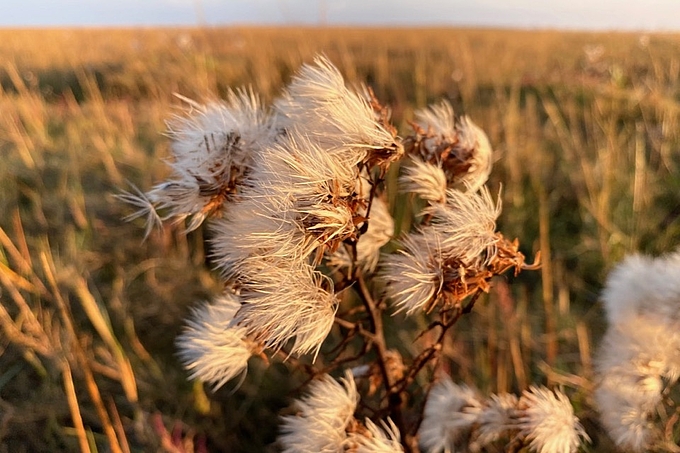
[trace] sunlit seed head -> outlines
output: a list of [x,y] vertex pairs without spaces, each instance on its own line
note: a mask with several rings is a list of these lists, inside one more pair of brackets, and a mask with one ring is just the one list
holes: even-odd
[[517,414],[518,398],[512,394],[504,393],[499,395],[494,394],[486,401],[483,407],[477,410],[477,420],[476,443],[481,446],[486,446],[506,435],[517,427]]
[[[228,102],[213,102],[203,105],[182,97],[191,106],[187,115],[177,116],[168,123],[169,135],[172,141],[172,158],[169,164],[173,171],[168,180],[155,186],[145,194],[143,206],[139,202],[141,198],[131,199],[146,215],[151,209],[163,211],[163,219],[188,220],[187,230],[195,229],[208,217],[218,212],[239,192],[239,188],[252,168],[253,156],[274,139],[276,132],[272,126],[272,120],[262,107],[257,97],[250,91],[229,92]],[[156,217],[148,217],[152,222]]]
[[519,417],[519,426],[522,436],[529,441],[530,450],[539,453],[571,453],[576,451],[583,440],[589,440],[577,417],[574,416],[573,409],[566,395],[558,391],[552,391],[546,388],[532,386],[529,390],[525,391],[520,399],[519,406],[521,413]]
[[652,416],[661,401],[661,392],[663,385],[660,376],[639,374],[623,369],[609,369],[601,376],[594,395],[596,404],[599,410],[601,423],[611,438],[620,448],[638,452],[647,451],[655,438],[660,437],[659,429],[652,424]]
[[246,372],[248,360],[253,354],[257,346],[246,338],[246,329],[233,325],[232,321],[236,312],[240,306],[240,302],[234,294],[226,294],[211,303],[203,305],[193,310],[184,331],[177,339],[178,354],[180,359],[189,372],[192,379],[199,379],[212,385],[214,389],[219,388],[231,379]]
[[279,118],[279,124],[286,129],[300,125],[304,125],[310,139],[329,149],[341,149],[358,151],[373,149],[396,148],[395,140],[392,134],[378,122],[371,107],[365,98],[346,87],[342,76],[336,67],[325,57],[317,57],[312,64],[303,65],[286,89],[283,96],[275,102],[275,108]]
[[353,376],[349,372],[338,382],[327,374],[311,382],[306,395],[295,403],[299,414],[282,417],[281,433],[278,438],[284,453],[319,452],[342,452],[347,442],[346,428],[352,420],[359,398]]
[[489,192],[485,186],[478,192],[464,192],[453,189],[448,191],[445,204],[436,204],[426,208],[425,213],[432,215],[432,227],[441,238],[441,251],[443,256],[448,259],[456,259],[467,265],[488,261],[495,253],[495,245],[498,239],[495,232],[497,219],[501,211],[501,202],[494,203]]
[[290,352],[296,354],[317,353],[332,327],[338,302],[332,290],[332,282],[324,275],[316,271],[309,264],[301,264],[293,266],[285,266],[286,262],[282,261],[251,275],[242,282],[241,291],[243,305],[235,316],[235,322],[246,328],[249,333],[272,349],[277,349],[294,339]]
[[420,444],[429,452],[436,453],[456,451],[461,442],[464,443],[477,418],[478,411],[481,407],[481,403],[475,391],[467,386],[454,384],[448,377],[436,383],[432,388],[428,396],[425,408],[424,418],[419,431]]
[[414,193],[418,195],[423,199],[431,203],[445,203],[447,194],[447,182],[445,173],[440,166],[423,161],[416,157],[411,160],[410,165],[406,166],[404,174],[400,178],[400,186],[402,191]]
[[462,187],[472,191],[476,191],[485,184],[490,174],[493,162],[493,152],[486,134],[466,116],[457,119],[451,106],[447,101],[437,104],[416,112],[416,123],[425,133],[422,144],[421,155],[426,160],[439,165],[445,169],[449,184],[458,184]]
[[387,421],[381,421],[381,427],[372,422],[370,419],[365,419],[366,433],[355,433],[350,437],[349,442],[352,446],[357,453],[399,453],[404,451],[400,441],[400,434],[398,429],[392,420],[388,418]]
[[460,119],[458,128],[461,149],[468,149],[473,150],[466,162],[469,166],[467,172],[457,181],[471,191],[476,191],[486,183],[492,170],[493,160],[493,151],[488,138],[484,131],[476,125],[466,115]]
[[439,245],[440,241],[436,232],[430,230],[429,233],[412,233],[403,238],[401,242],[403,247],[395,253],[384,256],[379,278],[385,283],[385,293],[399,312],[405,309],[408,315],[416,311],[425,309],[436,300],[437,295],[443,284],[443,273]]
[[247,275],[278,262],[285,262],[294,267],[297,263],[303,263],[314,248],[305,238],[303,229],[293,220],[287,219],[280,212],[276,212],[277,205],[272,205],[254,198],[233,205],[228,217],[214,221],[211,225],[212,236],[210,240],[212,261],[217,269],[221,271],[224,279],[230,279],[240,275]]
[[646,451],[655,439],[660,437],[659,429],[652,424],[652,416],[660,405],[665,382],[672,383],[677,379],[677,367],[680,362],[680,336],[675,329],[669,329],[667,322],[652,314],[638,314],[616,324],[610,325],[599,347],[595,360],[598,378],[598,385],[594,394],[602,423],[610,436],[619,447],[635,451]]
[[599,384],[595,392],[595,399],[599,408],[601,420],[610,436],[620,447],[635,451],[647,451],[656,439],[661,438],[660,429],[652,424],[652,416],[660,405],[664,384],[674,384],[680,376],[680,317],[677,312],[680,307],[680,253],[676,252],[659,258],[636,255],[629,256],[612,271],[608,277],[602,296],[610,324],[600,345],[595,360]]

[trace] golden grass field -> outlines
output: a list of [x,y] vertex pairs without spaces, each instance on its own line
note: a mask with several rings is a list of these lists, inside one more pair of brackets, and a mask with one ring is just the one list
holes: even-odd
[[[493,288],[455,328],[446,350],[448,367],[456,379],[489,391],[518,391],[535,382],[565,387],[593,440],[590,451],[608,451],[611,445],[597,424],[590,393],[593,385],[592,358],[605,325],[598,296],[610,267],[632,250],[657,254],[675,249],[680,241],[680,35],[607,34],[457,29],[320,29],[229,28],[221,29],[0,30],[0,431],[0,452],[109,451],[267,451],[276,434],[276,417],[289,403],[303,377],[276,360],[267,369],[255,363],[241,387],[230,384],[214,394],[188,381],[174,354],[174,340],[191,305],[218,291],[219,283],[206,263],[202,230],[186,235],[176,226],[143,240],[143,224],[122,219],[132,211],[114,196],[134,184],[145,191],[167,174],[168,142],[164,122],[183,110],[173,92],[200,101],[223,96],[229,88],[250,85],[269,102],[300,65],[322,51],[339,67],[350,84],[368,82],[382,102],[392,107],[394,124],[405,132],[414,110],[444,97],[486,130],[498,157],[489,184],[496,189],[502,183],[503,208],[499,228],[508,237],[518,237],[526,256],[542,250],[543,269],[496,281]],[[393,198],[392,210],[404,227],[410,220]],[[392,341],[399,343],[404,325],[393,330]]]

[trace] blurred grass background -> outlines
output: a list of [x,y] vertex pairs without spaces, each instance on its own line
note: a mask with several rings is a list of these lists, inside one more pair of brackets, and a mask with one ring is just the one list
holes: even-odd
[[[0,452],[112,451],[265,451],[276,435],[276,418],[301,380],[286,364],[252,365],[243,386],[230,385],[214,394],[188,382],[174,355],[174,340],[191,305],[219,291],[219,283],[206,264],[202,230],[186,235],[173,225],[142,243],[143,225],[122,220],[131,210],[113,197],[130,183],[146,190],[168,174],[162,159],[169,157],[164,121],[182,110],[173,92],[201,101],[223,96],[228,88],[250,85],[269,102],[302,63],[323,51],[341,70],[350,84],[368,83],[382,102],[392,107],[394,123],[406,134],[413,111],[445,97],[487,132],[498,158],[489,184],[495,190],[502,184],[503,211],[499,228],[508,237],[518,237],[526,256],[542,250],[543,269],[496,281],[493,288],[459,324],[446,347],[447,365],[455,380],[471,383],[485,391],[520,391],[533,382],[566,387],[594,440],[592,450],[605,451],[609,444],[598,432],[591,407],[592,355],[605,326],[598,296],[608,270],[628,252],[662,253],[676,248],[680,235],[680,128],[680,35],[609,34],[446,29],[316,29],[232,28],[228,29],[166,29],[0,30],[0,397]],[[408,329],[398,328],[390,336],[403,350],[418,350]],[[392,210],[405,229],[410,218],[392,196]]]

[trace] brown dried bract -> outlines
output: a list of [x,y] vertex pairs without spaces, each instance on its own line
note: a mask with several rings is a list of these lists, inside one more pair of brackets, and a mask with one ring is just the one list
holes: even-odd
[[378,100],[370,87],[366,87],[369,104],[375,113],[379,124],[394,137],[394,142],[392,146],[378,149],[372,149],[366,159],[366,163],[369,168],[375,165],[383,166],[384,167],[401,158],[404,153],[404,148],[400,139],[397,135],[398,132],[396,128],[391,122],[391,113],[390,109],[382,105]]
[[448,140],[444,137],[435,133],[430,127],[426,130],[414,122],[409,122],[415,133],[406,137],[403,141],[404,150],[407,155],[416,156],[422,160],[433,164],[440,165],[450,183],[460,180],[462,176],[466,175],[469,171],[471,167],[471,163],[477,148],[468,146],[456,136],[452,140]]
[[443,263],[443,280],[442,291],[429,305],[425,307],[425,311],[429,313],[439,304],[442,310],[449,309],[459,304],[466,298],[480,292],[488,293],[490,289],[490,280],[495,276],[503,274],[511,268],[515,268],[514,274],[518,275],[522,270],[536,270],[540,268],[540,252],[537,253],[532,264],[526,264],[524,255],[519,251],[519,243],[517,239],[509,241],[500,233],[496,233],[497,239],[493,254],[484,261],[480,261],[473,265],[467,265],[456,259],[448,260]]

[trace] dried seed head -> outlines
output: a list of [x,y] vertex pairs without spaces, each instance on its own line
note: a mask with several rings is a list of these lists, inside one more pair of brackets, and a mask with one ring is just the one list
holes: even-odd
[[446,204],[436,204],[426,208],[424,212],[432,216],[432,227],[442,239],[441,244],[442,255],[447,259],[455,259],[466,265],[473,265],[480,261],[485,262],[495,253],[495,246],[498,238],[495,232],[496,221],[501,211],[501,202],[494,203],[487,188],[483,187],[479,192],[464,192],[453,189],[447,192]]
[[444,283],[444,278],[439,236],[436,231],[428,230],[423,232],[409,234],[401,240],[402,248],[395,253],[386,255],[383,260],[383,264],[378,277],[385,282],[385,289],[386,295],[396,307],[398,312],[404,310],[409,314],[431,307],[438,298],[439,293]]
[[311,382],[307,395],[295,402],[300,413],[294,415],[282,417],[281,435],[277,438],[283,447],[283,453],[316,452],[342,452],[347,442],[346,428],[354,419],[353,415],[355,411],[359,398],[352,375],[348,372],[339,382],[327,375]]
[[476,191],[486,182],[491,171],[493,160],[493,152],[486,134],[467,117],[456,117],[450,104],[444,101],[437,105],[433,105],[423,110],[416,112],[415,130],[413,135],[405,139],[404,144],[407,153],[418,156],[425,161],[440,166],[446,175],[449,185],[458,184],[472,191]]
[[417,157],[413,157],[410,165],[405,168],[405,172],[400,178],[401,190],[405,192],[410,192],[415,193],[425,200],[431,203],[445,203],[447,196],[447,181],[445,173],[440,166],[423,161]]
[[574,416],[573,409],[567,397],[559,391],[551,391],[546,388],[532,386],[529,390],[524,392],[519,403],[520,414],[519,419],[519,426],[522,436],[530,442],[530,448],[537,453],[572,453],[576,451],[583,440],[589,440],[577,417]]
[[391,156],[401,148],[392,132],[385,127],[378,118],[366,98],[347,88],[338,69],[325,57],[317,57],[312,65],[303,65],[280,99],[275,102],[275,107],[278,117],[278,123],[287,130],[297,127],[303,126],[309,139],[326,149],[336,149],[348,153],[354,153],[357,161],[370,161],[376,153],[384,153]]
[[475,443],[482,447],[489,445],[517,428],[517,414],[518,398],[512,394],[505,393],[501,394],[492,394],[490,398],[486,400],[484,406],[478,410],[476,422]]
[[248,339],[246,329],[233,325],[234,315],[241,305],[238,297],[232,294],[225,294],[211,303],[193,309],[184,331],[177,339],[178,353],[180,359],[190,373],[190,378],[199,379],[212,385],[214,389],[218,389],[231,379],[246,372],[248,359],[254,354],[259,352],[260,346]]
[[216,214],[239,193],[240,188],[251,169],[253,155],[273,140],[275,135],[270,117],[261,106],[258,98],[250,91],[229,92],[227,103],[213,102],[205,105],[183,98],[191,107],[188,116],[178,116],[168,123],[169,135],[172,140],[172,174],[168,180],[159,184],[143,195],[124,194],[121,198],[140,208],[140,213],[133,216],[147,215],[148,222],[156,219],[150,215],[152,210],[165,211],[162,220],[174,219],[178,221],[188,218],[187,231],[198,227],[205,218]]
[[243,304],[235,316],[235,323],[246,328],[248,333],[271,348],[278,349],[290,340],[295,339],[290,352],[296,354],[317,353],[332,327],[338,302],[332,290],[332,282],[324,275],[314,270],[312,266],[303,264],[293,267],[286,266],[284,261],[279,266],[275,265],[262,268],[260,272],[248,275],[249,279],[242,282],[240,287]]
[[419,431],[420,444],[429,452],[438,453],[452,451],[458,451],[459,445],[466,444],[476,419],[475,411],[481,407],[481,403],[475,391],[464,385],[458,385],[453,383],[450,378],[446,377],[435,384],[429,393],[425,408],[424,418]]

